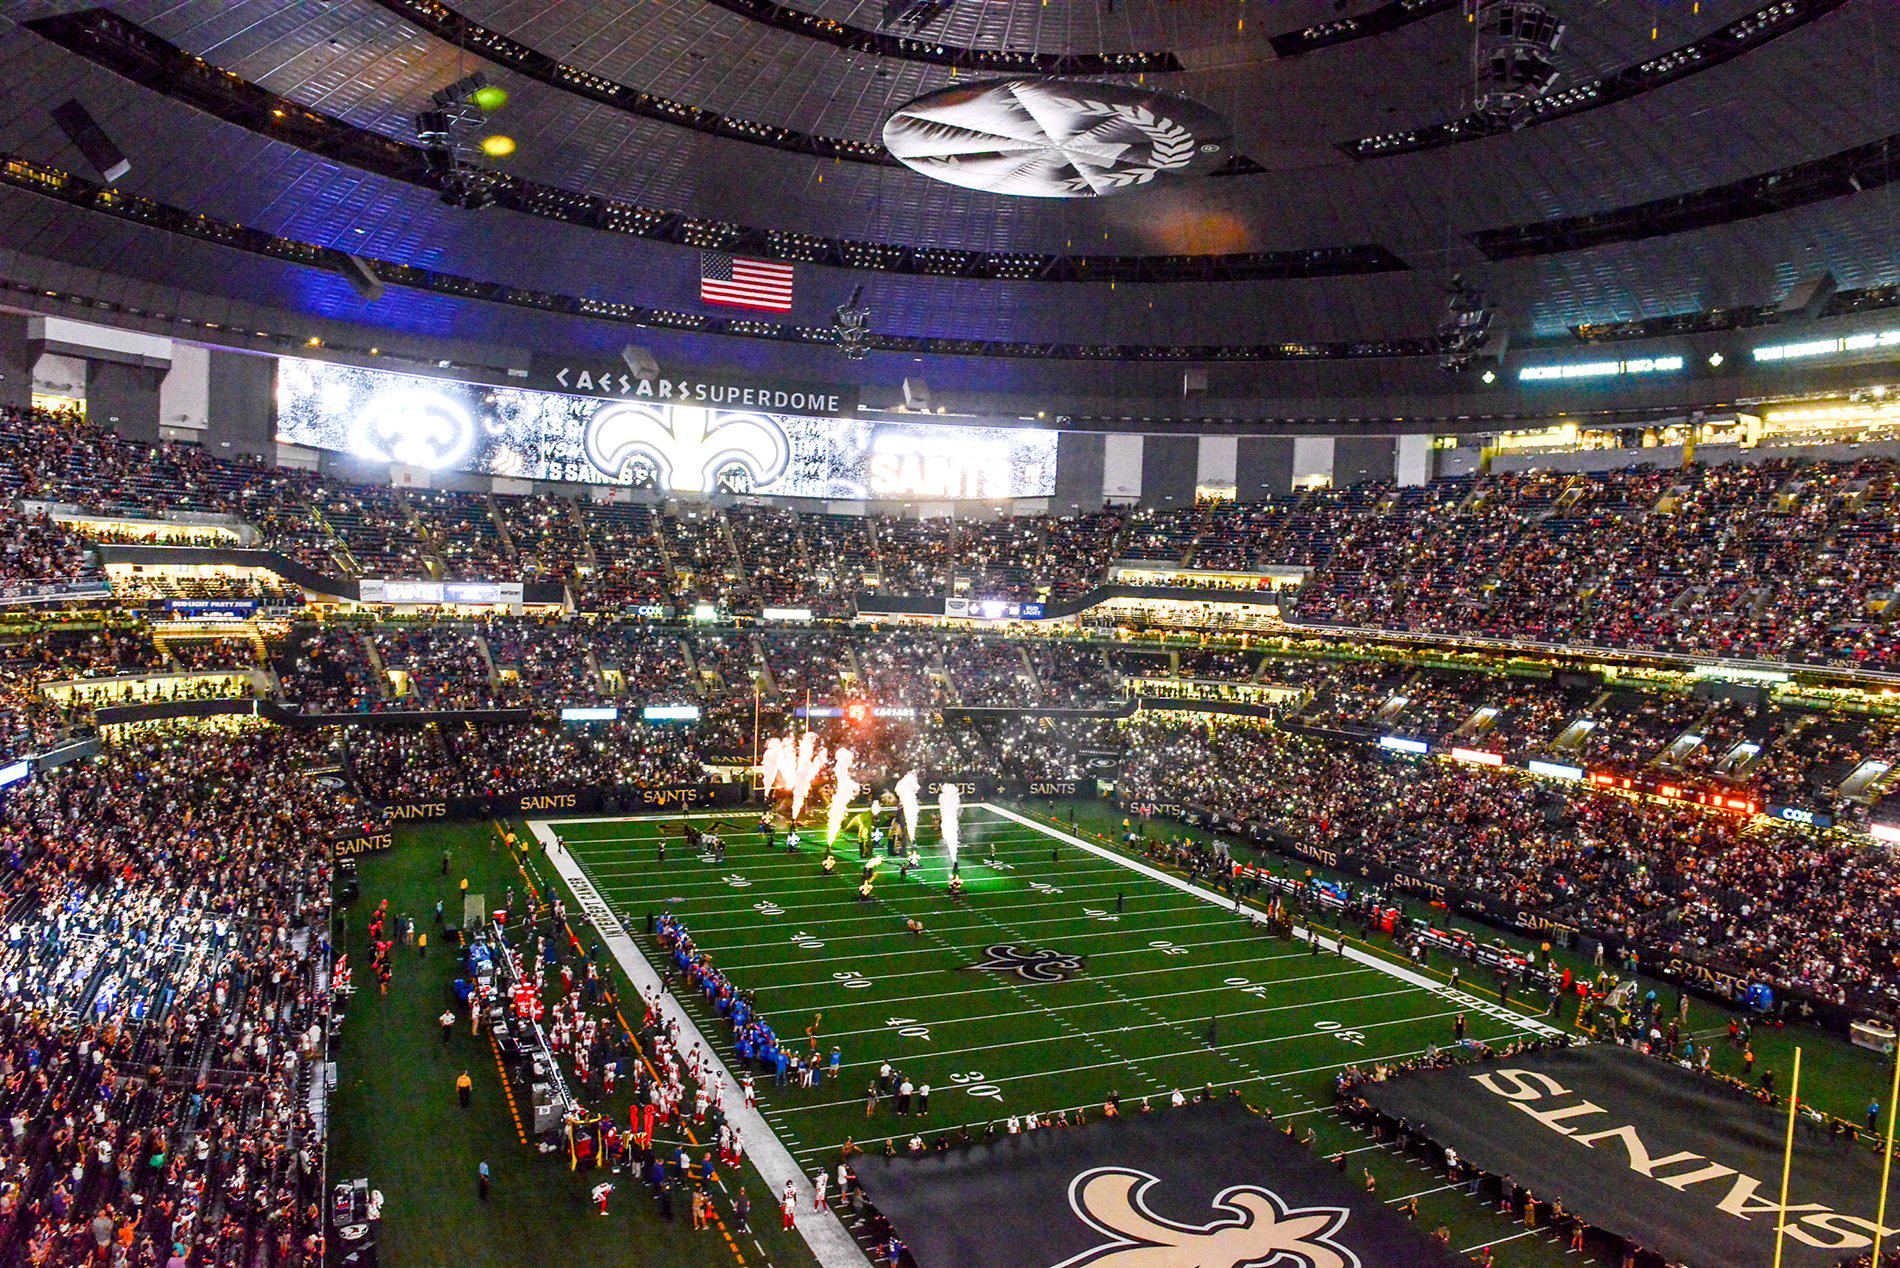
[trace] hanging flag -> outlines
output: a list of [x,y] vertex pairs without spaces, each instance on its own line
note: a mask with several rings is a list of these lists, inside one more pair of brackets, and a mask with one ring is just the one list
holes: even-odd
[[793,283],[793,265],[733,256],[724,252],[702,251],[701,256],[700,300],[705,303],[787,312],[792,308]]

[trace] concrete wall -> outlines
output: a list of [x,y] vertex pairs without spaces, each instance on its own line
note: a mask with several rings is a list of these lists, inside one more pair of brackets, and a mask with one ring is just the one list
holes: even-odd
[[1125,435],[1117,434],[1104,437],[1104,468],[1102,492],[1107,499],[1117,501],[1133,501],[1140,498],[1142,490],[1144,436],[1138,435]]
[[1292,483],[1303,484],[1314,481],[1331,482],[1334,475],[1335,438],[1330,436],[1309,437],[1301,436],[1293,439],[1291,478]]
[[1192,506],[1195,500],[1195,489],[1199,463],[1200,439],[1190,435],[1150,435],[1143,438],[1141,489],[1141,505],[1158,509],[1177,509]]
[[160,382],[163,372],[159,369],[96,359],[87,363],[86,394],[88,419],[95,424],[108,427],[129,439],[155,444],[160,440]]
[[1291,491],[1295,440],[1284,437],[1243,437],[1238,440],[1236,455],[1236,498],[1242,502],[1260,502]]
[[1342,436],[1335,439],[1333,458],[1333,483],[1341,487],[1372,482],[1389,482],[1394,478],[1396,467],[1396,445],[1393,437]]
[[1104,487],[1104,437],[1098,433],[1065,432],[1058,433],[1057,467],[1051,507],[1058,513],[1086,512],[1098,509],[1102,506]]
[[37,356],[31,345],[28,317],[0,313],[0,407],[23,408],[31,403],[34,362]]
[[209,409],[212,351],[197,345],[173,344],[171,364],[161,380],[159,405],[161,434],[164,438],[204,443]]
[[275,451],[276,385],[276,359],[219,349],[210,351],[207,448],[221,456],[236,454],[271,456]]

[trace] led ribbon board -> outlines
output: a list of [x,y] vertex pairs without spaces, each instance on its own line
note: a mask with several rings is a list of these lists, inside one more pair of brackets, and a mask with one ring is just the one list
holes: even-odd
[[1046,497],[1054,492],[1057,432],[1041,428],[888,422],[588,396],[466,383],[286,357],[279,362],[278,441],[349,453],[361,459],[439,470],[463,470],[503,477],[635,486],[673,493],[710,493],[723,488],[768,495],[841,499],[993,500]]
[[1762,363],[1817,359],[1835,356],[1900,349],[1900,329],[1784,344],[1756,347],[1752,354],[1755,361]]
[[1595,379],[1680,371],[1684,366],[1684,358],[1679,355],[1541,366],[1527,366],[1519,369],[1519,382],[1544,382]]

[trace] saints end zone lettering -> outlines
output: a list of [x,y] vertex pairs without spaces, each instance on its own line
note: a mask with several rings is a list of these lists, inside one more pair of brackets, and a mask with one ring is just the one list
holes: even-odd
[[524,811],[535,810],[574,809],[577,805],[577,798],[575,794],[530,794],[521,796],[518,800],[519,809]]
[[448,814],[448,803],[409,803],[389,806],[385,812],[395,819],[410,820],[446,818]]
[[[1642,1137],[1636,1125],[1603,1118],[1611,1112],[1571,1091],[1551,1075],[1531,1069],[1506,1068],[1470,1075],[1471,1080],[1545,1128],[1598,1155],[1607,1164],[1620,1152],[1632,1172],[1682,1193],[1705,1196],[1717,1212],[1734,1219],[1779,1221],[1783,1209],[1770,1193],[1763,1195],[1764,1181],[1692,1151],[1656,1152]],[[1790,1202],[1786,1208],[1786,1236],[1823,1250],[1856,1250],[1871,1245],[1877,1226],[1872,1220],[1837,1212],[1825,1202]],[[1900,1232],[1900,1227],[1884,1228],[1884,1236]]]
[[331,843],[332,858],[342,858],[369,853],[386,851],[392,847],[392,836],[386,832],[377,834],[360,834],[334,839]]

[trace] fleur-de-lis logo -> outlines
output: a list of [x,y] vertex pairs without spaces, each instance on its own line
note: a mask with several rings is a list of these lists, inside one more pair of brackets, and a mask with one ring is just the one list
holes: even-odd
[[1025,952],[1014,944],[997,944],[984,949],[985,958],[970,967],[980,970],[1013,973],[1027,980],[1041,982],[1054,982],[1064,980],[1082,970],[1082,958],[1048,948]]
[[722,472],[735,467],[744,471],[754,489],[770,484],[782,474],[789,460],[789,444],[780,426],[768,416],[743,413],[718,413],[694,406],[659,406],[617,401],[598,410],[589,420],[583,441],[588,461],[603,474],[617,479],[633,461],[644,459],[656,468],[660,489],[681,492],[704,492],[712,488]]
[[461,404],[445,394],[419,389],[397,389],[376,394],[358,411],[352,426],[350,449],[361,457],[430,469],[445,469],[459,462],[469,451],[476,433],[473,419]]
[[1334,1239],[1346,1224],[1350,1211],[1335,1207],[1289,1208],[1275,1192],[1254,1186],[1235,1186],[1215,1196],[1210,1206],[1225,1215],[1201,1225],[1182,1224],[1156,1215],[1146,1205],[1147,1192],[1160,1181],[1151,1174],[1123,1167],[1103,1167],[1083,1172],[1070,1181],[1070,1207],[1083,1222],[1112,1240],[1051,1268],[1257,1268],[1361,1268],[1357,1255]]

